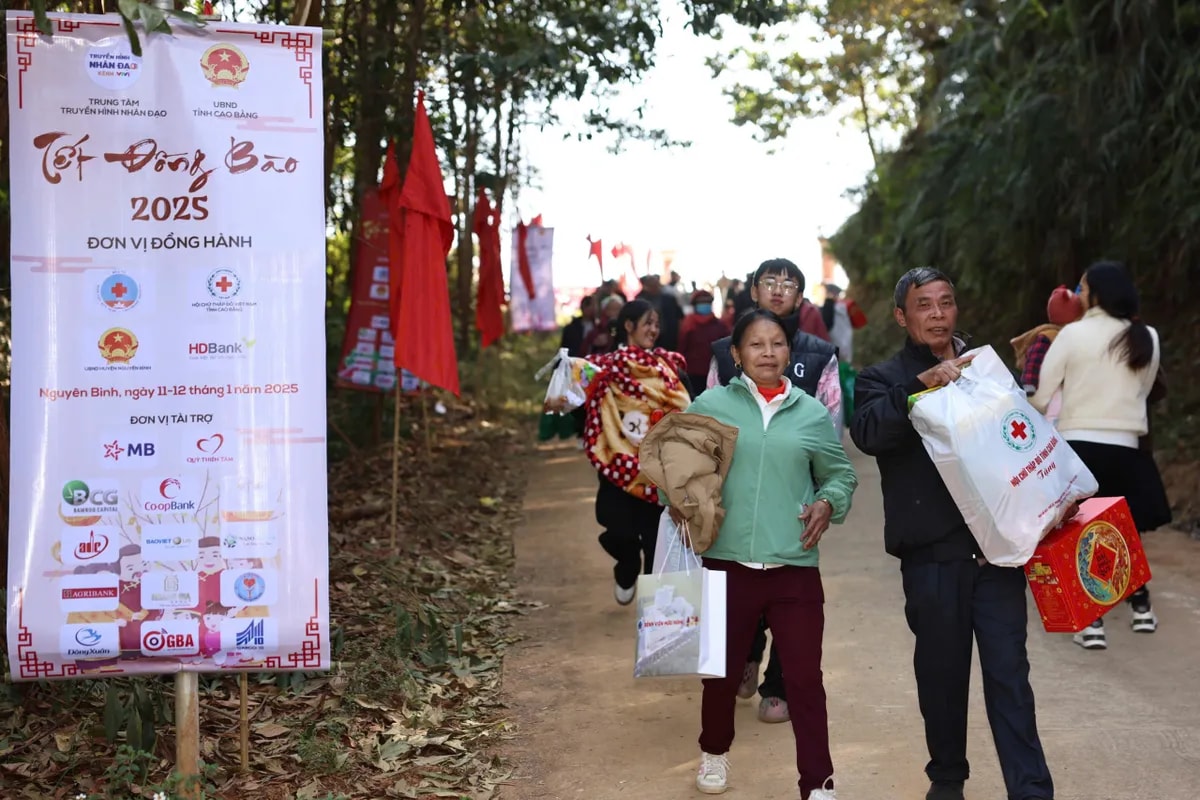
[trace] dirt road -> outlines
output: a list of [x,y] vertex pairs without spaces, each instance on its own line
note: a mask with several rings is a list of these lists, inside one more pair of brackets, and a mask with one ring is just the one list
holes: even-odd
[[[699,680],[633,680],[634,607],[619,607],[612,598],[611,563],[595,541],[599,530],[592,515],[596,476],[576,450],[564,446],[541,451],[532,465],[524,527],[516,534],[517,582],[524,599],[547,604],[521,620],[522,639],[505,660],[505,688],[519,727],[506,755],[515,762],[516,774],[500,796],[506,800],[626,799],[669,800],[700,797],[692,782],[698,758]],[[1043,633],[1032,604],[1029,646],[1042,737],[1057,787],[1057,800],[1193,800],[1200,795],[1200,545],[1171,530],[1147,535],[1146,546],[1155,578],[1151,584],[1161,625],[1156,635],[1132,634],[1125,606],[1108,616],[1109,650],[1087,653],[1064,636]],[[928,785],[923,773],[926,754],[911,668],[911,635],[904,623],[898,562],[883,554],[881,492],[873,460],[854,453],[861,483],[849,521],[825,536],[821,556],[827,600],[824,669],[839,800],[921,800]],[[739,702],[728,797],[755,800],[796,797],[791,726],[762,724],[755,717],[757,698]],[[986,722],[977,667],[972,690],[968,800],[1004,800],[1005,794]]]

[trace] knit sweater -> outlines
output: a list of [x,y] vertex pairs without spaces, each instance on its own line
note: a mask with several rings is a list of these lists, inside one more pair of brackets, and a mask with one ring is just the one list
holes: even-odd
[[1150,364],[1134,372],[1111,346],[1130,324],[1127,320],[1114,318],[1099,308],[1092,308],[1078,321],[1063,327],[1045,355],[1037,390],[1029,402],[1040,411],[1045,411],[1057,388],[1062,387],[1062,409],[1056,426],[1065,436],[1072,431],[1103,431],[1140,436],[1147,432],[1147,399],[1159,367],[1160,355],[1159,337],[1154,328],[1149,329],[1154,340],[1154,353]]

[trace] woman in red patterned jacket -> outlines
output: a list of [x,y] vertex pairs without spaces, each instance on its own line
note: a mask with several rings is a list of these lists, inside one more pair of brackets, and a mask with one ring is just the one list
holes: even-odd
[[662,514],[656,487],[641,473],[638,457],[640,445],[651,426],[668,413],[685,410],[691,401],[684,380],[684,357],[655,346],[659,333],[658,313],[647,300],[635,300],[623,306],[612,331],[618,346],[615,351],[590,358],[600,371],[588,388],[587,415],[584,437],[586,454],[600,475],[595,508],[597,522],[605,529],[598,538],[601,545],[614,560],[615,599],[624,606],[634,600],[637,576],[652,569],[659,520]]

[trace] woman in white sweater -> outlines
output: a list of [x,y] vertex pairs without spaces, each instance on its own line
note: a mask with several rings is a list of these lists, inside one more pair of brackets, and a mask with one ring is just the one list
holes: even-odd
[[[1171,514],[1162,481],[1151,453],[1140,449],[1138,439],[1148,431],[1147,400],[1159,369],[1160,351],[1158,333],[1138,317],[1139,300],[1137,290],[1123,265],[1113,262],[1099,262],[1088,268],[1081,282],[1080,295],[1085,312],[1083,318],[1064,327],[1046,353],[1036,394],[1030,400],[1039,411],[1045,411],[1057,389],[1062,388],[1062,409],[1056,426],[1064,438],[1079,455],[1099,482],[1098,496],[1125,496],[1139,532],[1148,531],[1170,522]],[[1146,586],[1128,598],[1132,609],[1132,630],[1152,634],[1158,625]],[[1074,636],[1074,641],[1087,649],[1106,649],[1107,643],[1102,619]]]

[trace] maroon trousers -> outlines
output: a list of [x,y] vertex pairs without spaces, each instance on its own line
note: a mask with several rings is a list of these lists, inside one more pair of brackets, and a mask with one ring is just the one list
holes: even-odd
[[806,800],[812,790],[828,786],[833,770],[829,746],[826,700],[821,671],[824,596],[819,570],[814,567],[783,566],[766,570],[750,568],[729,560],[703,559],[706,568],[727,573],[727,654],[725,678],[703,680],[701,750],[710,754],[725,754],[734,740],[734,715],[738,688],[760,615],[765,615],[782,662],[785,689],[796,748],[796,761],[802,800]]

